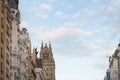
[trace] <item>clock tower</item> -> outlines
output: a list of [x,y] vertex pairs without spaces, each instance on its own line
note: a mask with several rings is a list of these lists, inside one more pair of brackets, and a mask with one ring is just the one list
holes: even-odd
[[46,42],[44,47],[43,43],[42,42],[40,54],[40,58],[42,61],[43,69],[45,72],[45,74],[46,80],[55,80],[55,62],[53,56],[51,45],[49,42],[49,47]]

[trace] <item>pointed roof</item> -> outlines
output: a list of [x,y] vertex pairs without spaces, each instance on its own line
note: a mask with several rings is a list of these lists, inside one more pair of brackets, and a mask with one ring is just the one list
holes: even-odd
[[48,48],[47,43],[45,43],[45,48]]
[[41,47],[42,49],[44,45],[43,46],[43,42],[42,40]]

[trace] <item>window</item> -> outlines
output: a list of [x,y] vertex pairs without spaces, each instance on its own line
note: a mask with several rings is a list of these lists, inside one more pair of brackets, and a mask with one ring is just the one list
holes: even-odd
[[1,12],[4,13],[3,8],[1,8]]
[[6,62],[9,66],[9,56],[6,52]]
[[2,68],[2,62],[1,65],[1,73],[3,73]]
[[47,72],[49,69],[50,68],[47,68]]
[[9,42],[7,38],[6,41],[6,47],[9,51]]
[[1,31],[1,43],[3,43],[3,33]]
[[0,51],[1,57],[2,59],[3,57],[3,53],[2,55],[3,50],[1,46],[1,53]]
[[7,24],[6,32],[7,30],[7,35],[10,36],[9,33],[9,28]]
[[4,25],[3,21],[3,17],[1,17],[1,26],[3,29],[3,23]]
[[51,77],[53,77],[53,74],[51,72]]
[[52,68],[49,69],[52,71]]
[[48,76],[48,73],[46,73],[46,76]]

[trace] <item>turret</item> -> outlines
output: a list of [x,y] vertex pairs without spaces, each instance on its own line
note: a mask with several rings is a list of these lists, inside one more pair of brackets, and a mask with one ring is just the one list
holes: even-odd
[[19,0],[9,0],[8,3],[9,8],[19,9],[18,8]]

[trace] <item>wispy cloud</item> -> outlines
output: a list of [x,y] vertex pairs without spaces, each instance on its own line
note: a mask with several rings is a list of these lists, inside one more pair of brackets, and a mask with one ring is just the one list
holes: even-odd
[[36,13],[35,16],[38,20],[39,18],[42,19],[46,19],[50,17],[46,14]]
[[78,18],[79,18],[81,14],[82,13],[78,12],[74,14],[73,14],[71,18],[73,19]]
[[60,16],[64,13],[61,11],[56,11],[55,14],[56,16]]
[[99,0],[94,0],[94,2],[99,2]]
[[96,14],[96,12],[94,10],[86,9],[84,10],[88,17],[89,16],[95,16]]
[[20,25],[21,28],[24,28],[28,26],[28,23],[24,21],[22,21]]
[[75,37],[84,37],[89,36],[93,34],[92,32],[88,32],[78,29],[73,28],[69,28],[61,27],[62,28],[55,29],[49,32],[44,33],[40,33],[39,36],[36,36],[36,39],[42,40],[40,39],[47,40],[63,40],[61,39],[72,37],[70,38]]
[[44,3],[40,5],[41,9],[45,10],[49,10],[48,11],[53,9],[51,5],[50,4],[46,4]]
[[64,19],[69,18],[69,15],[64,13],[61,11],[56,11],[55,14],[55,16],[59,17]]

